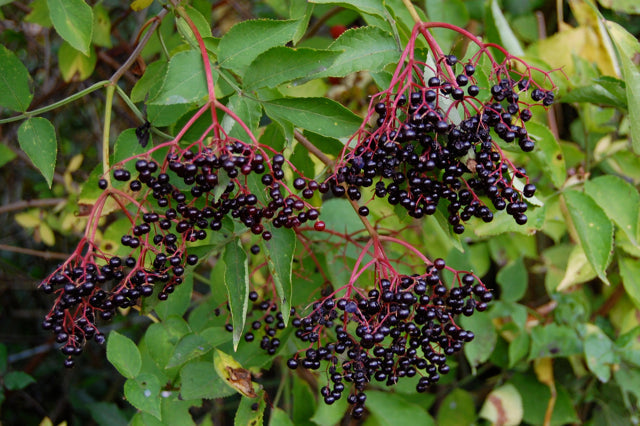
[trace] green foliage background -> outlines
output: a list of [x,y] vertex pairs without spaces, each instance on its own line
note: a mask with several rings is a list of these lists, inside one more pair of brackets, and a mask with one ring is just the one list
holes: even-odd
[[[0,243],[0,418],[4,424],[34,424],[44,421],[107,425],[128,424],[249,424],[253,419],[274,425],[347,424],[345,400],[328,407],[316,398],[324,380],[290,373],[282,361],[296,349],[293,343],[283,344],[282,357],[268,357],[243,341],[234,353],[231,335],[223,331],[224,319],[211,315],[229,289],[237,289],[246,279],[225,269],[245,262],[247,239],[214,241],[212,250],[215,266],[200,266],[168,301],[141,308],[158,323],[131,310],[103,329],[111,332],[105,349],[89,344],[74,370],[65,371],[54,341],[38,327],[52,300],[36,290],[37,283],[72,251],[83,230],[82,204],[95,199],[105,146],[116,162],[141,150],[133,130],[149,120],[152,144],[175,135],[207,95],[200,55],[193,34],[180,16],[152,1],[86,3],[82,0],[37,0],[30,2],[0,1],[0,125],[1,226]],[[460,239],[433,219],[400,235],[433,258],[442,257],[455,268],[473,270],[498,295],[488,311],[464,319],[463,326],[475,331],[476,339],[456,361],[454,370],[427,394],[416,394],[409,384],[390,393],[382,387],[368,391],[366,425],[406,424],[424,418],[424,424],[637,424],[640,420],[640,234],[638,230],[640,169],[640,7],[631,0],[582,1],[428,0],[414,3],[423,18],[459,25],[544,69],[552,69],[560,103],[527,127],[538,143],[532,156],[513,151],[512,159],[525,166],[537,185],[537,204],[524,228],[498,218],[493,223],[473,223]],[[298,169],[313,177],[323,167],[295,142],[294,129],[299,129],[327,155],[336,157],[345,141],[359,126],[369,99],[388,78],[413,27],[413,18],[401,0],[214,2],[195,0],[181,4],[201,32],[212,58],[217,95],[267,144],[284,151]],[[254,411],[251,400],[225,384],[226,366],[249,368],[268,397]],[[362,226],[349,205],[332,200],[324,204],[323,219],[331,229],[356,230]],[[313,275],[304,280],[293,275],[292,304],[308,303],[310,294],[324,283],[322,276]],[[462,49],[451,31],[433,30],[444,52]],[[340,253],[327,248],[325,260],[335,282],[349,277],[329,260]],[[103,244],[119,245],[118,221],[103,231]],[[123,69],[139,38],[146,42],[138,61]],[[292,259],[295,249],[284,238],[268,250],[285,250]],[[155,15],[163,19],[158,26],[149,20],[151,36],[145,40],[142,25]],[[341,26],[352,28],[335,41],[330,32]],[[241,140],[246,134],[237,126],[228,132]],[[382,204],[373,216],[380,219],[389,212]],[[108,81],[118,81],[115,94]],[[412,223],[406,218],[398,229]]]

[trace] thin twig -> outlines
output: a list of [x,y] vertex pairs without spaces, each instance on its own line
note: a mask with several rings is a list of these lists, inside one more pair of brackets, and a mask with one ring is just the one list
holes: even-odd
[[7,251],[39,257],[49,260],[54,259],[65,260],[69,258],[68,254],[56,252],[42,251],[13,246],[2,244],[0,244],[0,251]]
[[13,211],[20,210],[33,207],[42,207],[55,206],[68,200],[65,198],[48,198],[50,199],[27,200],[23,200],[8,204],[0,207],[0,214],[2,214]]
[[315,156],[323,163],[333,172],[335,166],[334,161],[329,158],[310,141],[301,133],[298,130],[294,130],[294,136],[297,141],[302,145],[311,153]]

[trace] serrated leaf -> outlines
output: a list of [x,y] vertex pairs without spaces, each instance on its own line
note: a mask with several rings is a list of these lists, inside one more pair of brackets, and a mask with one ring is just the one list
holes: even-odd
[[586,194],[590,196],[604,211],[607,215],[626,235],[632,243],[637,244],[638,226],[638,216],[640,212],[640,196],[634,186],[620,177],[612,175],[605,175],[585,182],[584,187]]
[[538,164],[550,179],[556,188],[561,188],[566,180],[566,168],[564,155],[558,142],[553,134],[547,126],[535,122],[531,122],[527,124],[527,131],[532,139],[536,144],[536,148],[533,153],[533,157],[536,159]]
[[150,414],[159,420],[162,420],[161,414],[160,385],[158,378],[155,375],[144,373],[138,376],[134,379],[129,379],[125,382],[124,389],[125,398],[136,408],[142,411]]
[[[205,71],[202,57],[200,52],[195,50],[190,50],[176,53],[171,59],[161,88],[155,98],[148,103],[158,105],[189,104],[206,99],[208,95],[208,91]],[[212,64],[212,75],[214,83],[217,79],[218,75]]]
[[637,309],[640,309],[640,263],[635,259],[631,259],[627,257],[620,257],[619,262],[620,272],[622,276],[622,282],[626,293],[634,303]]
[[[626,85],[626,92],[629,117],[636,117],[640,116],[640,68],[637,64],[637,61],[640,56],[640,43],[636,38],[620,25],[611,21],[605,21],[608,30],[619,56],[623,79]],[[629,120],[630,129],[629,134],[631,138],[633,150],[638,154],[640,153],[640,121],[635,119]]]
[[181,395],[184,399],[198,399],[202,398],[209,399],[219,398],[235,394],[235,391],[230,387],[226,386],[223,380],[217,373],[213,363],[209,362],[190,362],[184,366],[180,372],[181,382],[181,387],[180,391]]
[[144,73],[134,86],[131,92],[131,100],[134,102],[140,102],[146,99],[147,95],[156,97],[154,96],[162,86],[163,81],[167,72],[168,62],[160,60],[148,65]]
[[[198,10],[191,6],[186,6],[184,9],[187,14],[192,21],[199,33],[201,37],[212,37],[210,23]],[[188,23],[178,14],[176,17],[176,25],[179,32],[191,45],[193,47],[197,49],[199,46],[197,39]]]
[[292,48],[284,46],[276,46],[259,55],[249,66],[245,73],[244,81],[246,90],[253,90],[264,87],[272,88],[296,80],[293,84],[298,84],[317,77],[331,66],[340,55],[340,52],[308,48]]
[[[266,402],[264,392],[264,390],[259,390],[254,398],[249,398],[243,395],[242,397],[234,419],[234,426],[257,426],[263,424],[264,411],[266,407]],[[253,405],[256,403],[258,404],[257,408]]]
[[23,122],[18,131],[18,139],[20,147],[27,155],[42,174],[50,187],[51,187],[56,164],[57,146],[56,136],[54,127],[47,119],[40,117],[34,117],[28,119]]
[[608,280],[606,276],[606,269],[611,258],[611,253],[613,249],[613,225],[605,213],[596,203],[591,197],[580,192],[569,190],[562,193],[566,203],[568,212],[581,244],[587,258],[601,280],[608,284]]
[[172,355],[165,368],[170,368],[181,365],[191,360],[201,356],[210,351],[213,347],[208,341],[198,334],[188,334],[182,338],[178,344],[176,345]]
[[68,42],[63,42],[58,51],[58,63],[63,79],[67,82],[71,81],[77,75],[77,80],[84,80],[92,74],[97,62],[97,55],[95,51],[91,49],[88,56],[73,47]]
[[298,21],[288,20],[281,21],[269,20],[248,20],[235,25],[220,39],[218,60],[221,66],[232,70],[242,75],[254,59],[261,53],[273,47],[282,45],[292,40],[297,30]]
[[581,353],[583,349],[581,340],[573,329],[569,327],[553,323],[547,325],[535,327],[531,330],[531,350],[528,359],[530,361],[536,359],[548,357],[565,357]]
[[32,99],[33,95],[29,87],[31,79],[28,71],[15,54],[2,45],[0,45],[0,105],[15,111],[23,112],[27,110]]
[[130,379],[134,378],[139,374],[142,364],[141,355],[136,345],[132,340],[116,331],[111,331],[108,338],[107,345],[107,358],[122,375]]
[[471,317],[462,317],[460,320],[461,325],[466,330],[472,331],[475,335],[474,340],[464,345],[464,353],[474,372],[478,365],[488,360],[496,346],[497,338],[497,334],[490,316],[486,314],[478,314]]
[[624,81],[611,78],[613,80],[618,81],[617,85],[610,84],[606,86],[594,79],[593,83],[586,86],[582,86],[572,89],[566,94],[562,96],[559,100],[566,103],[588,103],[606,106],[610,106],[625,110],[627,109],[627,101],[625,91],[625,85]]
[[47,4],[52,22],[59,35],[72,46],[86,55],[88,55],[93,32],[93,13],[91,7],[86,4],[84,0],[47,0]]
[[376,15],[383,18],[387,18],[387,15],[382,2],[378,0],[345,0],[341,1],[331,0],[310,0],[311,3],[320,4],[330,4],[343,7],[354,10],[359,13],[363,12],[367,14]]
[[339,138],[347,138],[357,131],[361,123],[362,119],[348,109],[333,100],[325,98],[282,98],[262,102],[266,112],[272,118],[290,122],[294,125],[324,136]]
[[245,323],[248,306],[249,280],[248,265],[248,258],[238,238],[237,240],[226,245],[222,258],[225,265],[224,279],[228,295],[228,300],[232,318],[233,332],[233,339],[234,349],[236,349],[241,338]]
[[294,231],[283,227],[279,228],[271,227],[270,232],[273,234],[271,240],[264,242],[265,248],[265,254],[270,272],[273,279],[280,302],[284,323],[287,324],[289,319],[293,288],[292,274],[293,256],[295,252],[296,242],[296,235]]
[[[262,107],[260,103],[245,96],[241,96],[238,94],[233,94],[229,99],[227,106],[235,113],[237,117],[241,119],[251,132],[255,132],[259,126],[260,120],[262,116]],[[250,136],[235,119],[228,115],[225,115],[221,122],[222,127],[229,136],[244,141],[248,143],[252,143]]]
[[329,46],[330,50],[341,52],[339,56],[327,70],[320,73],[319,77],[342,77],[358,71],[378,71],[388,64],[397,62],[400,55],[397,44],[391,34],[377,27],[366,26],[347,30]]
[[601,329],[595,325],[591,324],[587,324],[587,333],[584,339],[584,354],[587,366],[592,373],[603,383],[608,382],[611,377],[612,369],[613,365],[620,362],[614,351],[614,347],[613,343]]
[[546,209],[545,206],[527,210],[528,222],[524,225],[517,224],[512,216],[503,211],[497,212],[491,222],[487,223],[482,223],[474,228],[475,234],[480,237],[494,236],[503,234],[509,232],[515,232],[526,235],[533,235],[539,230],[543,229]]

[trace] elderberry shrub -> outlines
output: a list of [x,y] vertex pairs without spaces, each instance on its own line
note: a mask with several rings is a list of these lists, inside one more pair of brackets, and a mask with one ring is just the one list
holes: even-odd
[[493,295],[473,274],[456,271],[456,284],[449,290],[443,283],[440,275],[445,266],[444,260],[438,259],[421,275],[398,275],[391,279],[380,279],[365,297],[337,298],[333,295],[313,303],[313,311],[305,317],[297,317],[291,322],[296,329],[295,338],[310,344],[308,348],[290,358],[287,363],[290,369],[327,370],[330,384],[320,390],[326,404],[331,404],[341,398],[346,391],[350,393],[347,399],[352,406],[352,415],[357,418],[364,414],[365,389],[369,382],[377,381],[392,386],[404,377],[420,376],[416,389],[421,393],[440,380],[440,375],[449,373],[447,357],[461,351],[465,343],[472,341],[475,334],[458,326],[455,321],[458,315],[472,316],[475,311],[485,311]]
[[[200,260],[191,247],[197,241],[207,240],[212,232],[223,230],[223,220],[237,220],[254,234],[268,241],[272,236],[271,228],[296,228],[307,222],[315,222],[316,228],[323,226],[317,210],[305,200],[312,197],[319,186],[315,181],[301,178],[295,179],[292,190],[283,182],[287,162],[282,154],[276,153],[270,159],[262,149],[236,140],[203,147],[196,152],[175,148],[167,154],[162,165],[149,158],[135,158],[136,177],[127,170],[118,167],[113,170],[113,179],[129,183],[129,188],[140,200],[133,215],[129,215],[131,230],[120,238],[122,247],[129,250],[129,255],[123,258],[103,252],[95,241],[85,237],[72,256],[40,284],[43,291],[57,295],[54,306],[44,320],[43,327],[56,334],[56,341],[63,344],[61,351],[69,357],[64,365],[73,366],[72,356],[80,354],[86,341],[93,338],[103,342],[104,336],[97,331],[96,319],[109,320],[114,316],[118,307],[123,308],[137,304],[139,299],[157,293],[158,300],[166,300],[183,281],[187,268],[195,266]],[[97,185],[104,190],[103,197],[115,197],[122,206],[122,192],[109,188],[106,179],[101,179]],[[268,352],[277,348],[277,340],[269,336],[269,342],[264,342]],[[250,185],[249,177],[256,174],[255,184]],[[274,331],[281,325],[279,320],[274,326]],[[266,334],[273,332],[270,326]]]
[[[533,105],[551,106],[555,97],[552,91],[542,89],[523,74],[511,68],[511,62],[495,63],[491,75],[492,87],[479,87],[475,77],[477,57],[463,64],[451,54],[439,58],[436,69],[416,61],[399,67],[395,74],[400,76],[388,89],[373,97],[368,117],[377,124],[373,131],[362,127],[354,137],[358,141],[351,151],[345,150],[335,173],[328,178],[327,183],[335,196],[361,200],[364,189],[371,187],[372,196],[386,199],[388,203],[405,209],[414,219],[434,214],[442,201],[445,205],[449,223],[455,233],[465,232],[464,223],[475,217],[487,222],[493,221],[495,211],[504,210],[520,225],[527,223],[525,199],[533,196],[536,189],[523,168],[516,167],[504,154],[501,145],[517,144],[523,152],[531,152],[535,145],[527,132],[525,123],[531,119]],[[423,69],[430,69],[433,76],[428,78],[422,76]],[[370,213],[364,205],[359,212],[363,217]],[[524,179],[521,190],[516,182],[520,179]]]

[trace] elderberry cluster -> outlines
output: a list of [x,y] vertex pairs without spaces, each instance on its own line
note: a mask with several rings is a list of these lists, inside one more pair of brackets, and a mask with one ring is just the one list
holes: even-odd
[[[244,333],[244,340],[249,343],[256,341],[256,334],[263,330],[262,336],[260,340],[260,348],[265,351],[268,355],[275,355],[280,347],[281,342],[277,334],[286,327],[282,313],[279,311],[276,303],[270,300],[258,301],[260,295],[255,291],[251,291],[248,296],[250,301],[253,302],[251,309],[247,314],[247,320],[251,322],[251,329]],[[233,332],[233,326],[228,322],[225,327],[228,332]],[[295,308],[291,308],[290,314],[292,315],[296,312]]]
[[[128,213],[132,228],[121,238],[121,245],[131,251],[123,258],[101,252],[94,241],[84,240],[72,257],[40,284],[43,291],[58,295],[55,304],[42,325],[56,334],[56,341],[64,344],[61,349],[65,355],[78,355],[87,339],[94,337],[102,341],[103,337],[97,332],[96,319],[110,320],[114,315],[116,308],[125,308],[136,304],[141,296],[149,296],[156,291],[158,299],[165,300],[181,284],[187,268],[199,263],[199,256],[190,252],[191,243],[207,239],[209,232],[222,230],[224,219],[236,220],[267,241],[273,234],[264,226],[295,228],[306,222],[314,222],[317,229],[324,224],[318,220],[319,212],[304,200],[312,197],[320,186],[317,182],[301,178],[295,179],[291,190],[283,183],[285,159],[280,153],[269,158],[257,147],[236,141],[215,148],[206,147],[196,152],[175,149],[167,154],[161,166],[152,159],[138,159],[135,163],[136,176],[124,168],[113,169],[113,180],[128,183],[128,188],[141,202],[135,205],[135,213]],[[107,179],[101,179],[97,185],[123,206],[134,199],[118,189],[109,189]],[[275,351],[279,343],[271,334],[276,328],[267,327],[264,345],[267,351]],[[253,186],[248,182],[251,174],[258,175]],[[73,360],[69,357],[64,364],[73,367]]]
[[302,341],[311,343],[309,349],[287,360],[290,369],[301,367],[310,370],[318,370],[324,365],[328,367],[329,385],[321,389],[325,403],[331,404],[341,397],[347,386],[354,389],[348,397],[354,418],[364,414],[365,390],[368,383],[376,381],[393,387],[402,377],[420,376],[416,390],[423,393],[429,386],[438,382],[441,374],[449,373],[446,357],[462,350],[464,344],[474,339],[474,333],[463,329],[454,322],[458,315],[470,316],[476,311],[484,311],[493,294],[470,273],[455,272],[456,285],[449,289],[442,283],[441,272],[446,266],[442,259],[437,259],[425,274],[412,276],[400,275],[390,279],[383,278],[365,295],[349,298],[327,297],[313,305],[313,310],[308,316],[295,318],[292,323],[297,329],[295,336]]
[[[493,220],[494,212],[481,197],[486,195],[495,210],[506,210],[519,225],[527,223],[527,205],[524,199],[534,195],[536,188],[529,180],[524,169],[516,167],[504,156],[498,140],[505,144],[517,142],[522,151],[531,152],[535,145],[524,126],[532,117],[531,105],[550,106],[555,98],[553,92],[542,90],[525,77],[515,79],[506,71],[495,76],[495,84],[487,89],[480,88],[474,79],[475,66],[468,62],[454,78],[447,77],[446,71],[414,84],[406,92],[394,93],[391,89],[381,93],[372,105],[377,117],[375,131],[365,131],[353,150],[344,156],[344,162],[329,180],[334,196],[347,196],[352,200],[360,200],[363,188],[373,187],[374,197],[385,198],[392,205],[399,205],[415,218],[435,214],[441,201],[446,203],[449,222],[457,234],[465,231],[464,222],[476,217],[488,222]],[[454,55],[443,57],[447,69],[454,74],[458,61]],[[515,178],[525,179],[526,183],[519,190]],[[362,206],[359,213],[365,217],[369,212],[366,206]],[[460,120],[458,108],[464,111]]]

